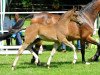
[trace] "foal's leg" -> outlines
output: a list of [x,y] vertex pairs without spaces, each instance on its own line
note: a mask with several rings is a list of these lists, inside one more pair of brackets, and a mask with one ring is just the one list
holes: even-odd
[[58,43],[55,43],[52,50],[49,58],[47,64],[49,69],[50,63],[58,47]]
[[14,70],[16,65],[18,61],[20,56],[24,50],[26,47],[27,49],[28,44],[26,44],[24,43],[18,51],[18,53],[14,61],[12,66],[12,70]]
[[73,62],[75,65],[77,58],[76,49],[74,45],[71,43],[65,38],[64,40],[63,38],[63,43],[72,48],[74,52],[74,58]]

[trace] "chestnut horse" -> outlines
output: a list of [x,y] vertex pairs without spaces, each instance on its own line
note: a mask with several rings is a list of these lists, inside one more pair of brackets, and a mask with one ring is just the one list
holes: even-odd
[[[80,25],[77,23],[73,21],[69,21],[72,20],[67,16],[64,20],[64,16],[63,16],[59,19],[58,23],[57,23],[54,25],[50,24],[50,25],[39,24],[37,23],[32,25],[27,28],[26,29],[25,41],[23,45],[21,47],[18,52],[18,54],[13,64],[12,69],[14,69],[19,58],[19,55],[22,54],[23,50],[26,48],[31,46],[31,44],[35,44],[32,42],[36,39],[37,35],[41,35],[40,36],[43,40],[45,36],[45,40],[49,39],[50,40],[55,42],[54,47],[51,52],[51,54],[48,60],[47,65],[50,65],[50,62],[58,46],[58,43],[61,42],[62,42],[71,47],[74,51],[74,58],[73,63],[75,63],[77,58],[77,55],[76,54],[74,45],[69,42],[69,41],[73,41],[74,40],[79,39],[81,40],[82,50],[81,49],[82,57],[82,62],[85,62],[85,56],[84,58],[85,52],[85,42],[87,42],[97,45],[98,48],[96,53],[94,57],[93,56],[92,60],[97,60],[98,58],[98,52],[100,52],[99,47],[100,49],[100,44],[94,40],[91,36],[93,33],[94,26],[93,25],[98,13],[100,12],[100,0],[94,0],[88,4],[81,10],[77,12],[78,16],[78,18],[77,18],[82,24]],[[34,56],[35,56],[36,60],[35,62],[38,63],[38,57],[35,53],[31,51]],[[67,14],[68,16],[68,13]],[[71,18],[71,15],[70,16]]]
[[[36,39],[38,35],[41,39],[55,42],[54,46],[51,52],[51,54],[48,60],[47,65],[50,65],[50,60],[51,62],[52,56],[53,56],[55,52],[58,47],[58,44],[63,42],[64,43],[69,46],[74,50],[74,57],[73,63],[75,63],[77,58],[76,52],[75,49],[76,50],[73,44],[72,44],[65,38],[68,37],[64,34],[66,34],[66,30],[67,26],[71,19],[73,20],[77,19],[76,18],[75,10],[69,10],[71,11],[67,11],[64,15],[63,14],[60,21],[59,19],[59,21],[56,25],[55,22],[51,23],[51,22],[46,23],[48,24],[43,23],[43,19],[40,18],[39,23],[37,23],[37,20],[33,19],[31,23],[33,22],[35,23],[26,28],[25,35],[25,40],[23,44],[20,49],[19,48],[18,54],[13,64],[13,65],[12,69],[14,70],[16,64],[19,58],[19,55],[22,54],[23,50],[27,48],[30,48],[31,48],[34,43],[34,42]],[[36,58],[35,62],[37,65],[38,61],[38,57],[35,52],[34,52],[30,49],[30,51],[34,56]],[[66,20],[67,19],[63,19],[67,21],[62,25],[58,24],[59,22],[63,23],[62,21],[63,17],[68,19]],[[58,16],[57,20],[59,18]],[[36,24],[35,22],[36,20]],[[61,29],[62,28],[64,29]]]

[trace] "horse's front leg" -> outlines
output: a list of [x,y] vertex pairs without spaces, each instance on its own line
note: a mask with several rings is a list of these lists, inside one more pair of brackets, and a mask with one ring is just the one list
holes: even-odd
[[74,52],[74,55],[73,64],[75,64],[77,60],[77,55],[75,46],[65,38],[62,40],[64,44],[70,47],[71,47]]
[[12,66],[12,70],[14,70],[17,63],[19,59],[19,58],[23,51],[28,45],[29,44],[23,44],[19,50],[18,49],[18,53],[14,61]]
[[81,49],[82,59],[82,63],[86,63],[85,58],[85,42],[81,40]]
[[48,69],[50,65],[50,63],[58,47],[58,43],[55,43],[52,50],[49,58],[47,63]]

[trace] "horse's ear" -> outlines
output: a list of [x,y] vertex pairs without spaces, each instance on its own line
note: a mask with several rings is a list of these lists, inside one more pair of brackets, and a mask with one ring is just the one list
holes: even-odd
[[75,13],[76,12],[76,8],[74,8],[70,10],[71,12]]
[[76,12],[77,8],[73,8],[74,12]]

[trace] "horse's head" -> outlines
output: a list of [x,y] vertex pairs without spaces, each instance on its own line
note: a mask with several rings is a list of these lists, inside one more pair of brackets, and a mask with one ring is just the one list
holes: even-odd
[[76,14],[76,9],[73,9],[68,12],[69,13],[69,17],[68,18],[72,21],[76,21],[78,16],[77,12]]
[[72,9],[68,11],[62,16],[66,16],[64,17],[68,19],[76,18],[78,16],[75,11],[76,11],[76,9]]

